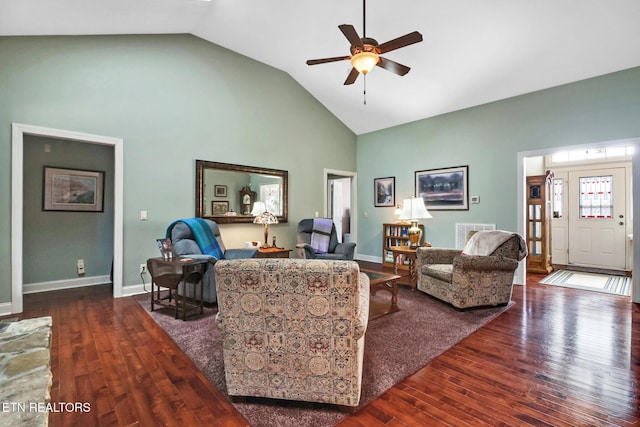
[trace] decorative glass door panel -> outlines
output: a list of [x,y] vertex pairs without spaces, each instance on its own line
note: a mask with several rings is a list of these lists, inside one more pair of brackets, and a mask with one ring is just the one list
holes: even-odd
[[580,199],[579,200],[579,217],[582,219],[611,219],[613,211],[613,176],[596,176],[580,177],[579,184]]

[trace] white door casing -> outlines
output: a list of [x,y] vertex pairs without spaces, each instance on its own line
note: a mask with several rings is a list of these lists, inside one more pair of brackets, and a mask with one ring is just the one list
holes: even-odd
[[77,132],[15,123],[12,123],[12,133],[11,214],[11,268],[12,294],[11,309],[12,313],[21,313],[23,309],[23,241],[23,157],[24,135],[32,135],[96,144],[114,146],[114,254],[113,265],[113,297],[122,297],[123,247],[123,192],[124,188],[123,173],[123,139]]

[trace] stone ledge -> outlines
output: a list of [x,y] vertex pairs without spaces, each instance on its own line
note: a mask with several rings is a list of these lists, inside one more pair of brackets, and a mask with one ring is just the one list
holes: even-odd
[[3,426],[48,426],[48,405],[50,401],[50,391],[52,384],[52,376],[50,366],[50,352],[52,319],[48,316],[14,322],[0,322],[0,410]]

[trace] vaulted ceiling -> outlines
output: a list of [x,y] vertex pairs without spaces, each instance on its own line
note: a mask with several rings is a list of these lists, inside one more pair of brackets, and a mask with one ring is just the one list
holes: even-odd
[[326,0],[318,1],[282,0],[0,0],[0,35],[168,34],[189,33],[286,72],[356,134],[360,134],[633,67],[640,66],[640,1],[636,0],[368,0],[366,12],[366,34],[381,43],[413,31],[421,32],[425,41],[388,53],[385,57],[412,68],[403,78],[377,67],[366,76],[366,106],[363,101],[364,80],[361,75],[351,87],[342,85],[352,66],[347,61],[311,66],[305,65],[307,59],[349,55],[349,44],[337,26],[351,23],[361,36],[363,25],[362,1],[358,0]]

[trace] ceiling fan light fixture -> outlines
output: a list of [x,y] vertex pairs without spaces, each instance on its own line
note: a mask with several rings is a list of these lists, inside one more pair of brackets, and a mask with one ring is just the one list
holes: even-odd
[[376,53],[368,51],[364,51],[354,55],[349,59],[353,67],[359,72],[363,74],[367,74],[379,61],[379,57]]

